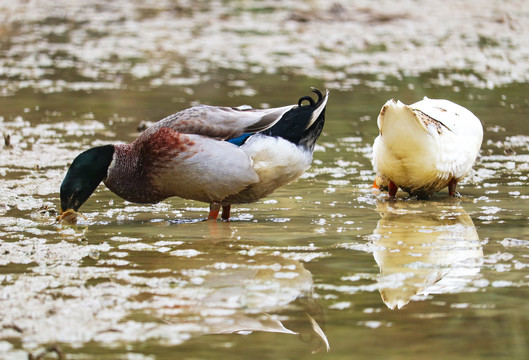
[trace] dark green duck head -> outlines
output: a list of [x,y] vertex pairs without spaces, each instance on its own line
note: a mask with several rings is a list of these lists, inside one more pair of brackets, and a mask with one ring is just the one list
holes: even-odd
[[86,201],[91,195],[102,181],[106,178],[108,169],[112,160],[114,152],[114,145],[105,145],[87,150],[77,156],[72,163],[61,185],[60,191],[61,205],[61,213],[71,210],[77,211]]

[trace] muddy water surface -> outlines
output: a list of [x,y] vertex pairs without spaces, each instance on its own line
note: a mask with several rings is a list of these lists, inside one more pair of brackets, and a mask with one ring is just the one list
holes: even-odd
[[[378,2],[276,1],[147,1],[143,2],[87,0],[80,3],[62,0],[40,4],[0,0],[0,263],[0,359],[28,359],[28,354],[81,359],[466,359],[525,359],[529,358],[529,236],[528,223],[529,104],[527,27],[529,14],[523,1],[482,1],[478,12],[474,4],[450,0],[439,3],[396,0]],[[290,104],[310,92],[310,86],[331,89],[326,126],[315,150],[313,166],[302,178],[254,204],[234,206],[232,222],[204,222],[208,205],[174,198],[153,206],[126,203],[101,186],[85,205],[76,227],[56,224],[60,184],[69,164],[79,152],[93,146],[135,140],[139,127],[195,104],[266,107]],[[377,134],[376,117],[381,106],[391,97],[410,104],[424,97],[449,99],[470,109],[482,120],[485,132],[480,156],[471,174],[459,185],[461,199],[448,198],[446,189],[427,201],[408,200],[403,193],[393,203],[372,194],[371,146]]]
[[[79,358],[204,358],[302,358],[313,353],[315,358],[423,358],[426,352],[431,358],[525,358],[528,353],[528,210],[529,138],[524,121],[529,114],[528,87],[519,85],[487,90],[417,86],[426,79],[409,79],[390,85],[388,92],[360,86],[351,92],[333,91],[328,110],[326,127],[317,147],[313,167],[302,178],[257,203],[234,207],[233,222],[206,223],[207,205],[174,198],[149,207],[123,202],[102,185],[83,207],[78,226],[59,225],[54,221],[58,208],[58,190],[68,164],[79,151],[98,144],[135,139],[140,121],[153,121],[202,99],[204,103],[237,105],[245,102],[258,107],[264,101],[272,107],[292,102],[318,82],[311,79],[268,76],[250,80],[258,97],[236,96],[237,87],[222,85],[224,74],[217,81],[194,87],[188,94],[177,88],[161,88],[155,91],[117,91],[69,92],[45,95],[27,91],[12,97],[0,98],[2,133],[11,138],[1,149],[0,287],[0,350],[7,358],[23,358],[27,352],[37,353],[50,344],[58,344],[65,354],[75,354]],[[424,96],[449,98],[470,108],[481,119],[486,130],[480,158],[472,174],[460,185],[461,199],[450,199],[444,190],[427,202],[402,197],[391,203],[370,193],[373,174],[369,159],[379,107],[391,96],[410,103]]]

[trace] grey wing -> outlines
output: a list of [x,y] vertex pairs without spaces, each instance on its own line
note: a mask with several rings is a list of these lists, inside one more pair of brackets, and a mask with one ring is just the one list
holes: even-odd
[[168,127],[182,133],[201,135],[214,138],[223,139],[228,139],[237,137],[245,133],[251,133],[263,131],[269,128],[279,121],[284,114],[296,106],[295,105],[266,109],[252,109],[242,108],[220,107],[204,105],[201,105],[186,109],[165,118],[154,124],[146,131],[155,130],[161,127]]

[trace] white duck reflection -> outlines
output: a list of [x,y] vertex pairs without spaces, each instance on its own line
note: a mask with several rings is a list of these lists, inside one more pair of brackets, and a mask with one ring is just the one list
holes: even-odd
[[380,268],[379,289],[383,301],[390,309],[401,308],[417,297],[434,293],[462,292],[468,284],[478,276],[483,257],[483,252],[476,229],[470,217],[461,206],[448,203],[417,201],[411,202],[380,201],[377,205],[377,210],[381,216],[374,233],[373,239],[375,260]]

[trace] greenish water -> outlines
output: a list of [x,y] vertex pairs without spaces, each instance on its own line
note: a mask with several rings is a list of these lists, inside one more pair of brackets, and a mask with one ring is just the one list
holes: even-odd
[[[283,106],[309,93],[309,86],[323,87],[318,80],[291,76],[256,76],[220,72],[208,81],[193,86],[148,88],[137,85],[124,90],[99,90],[45,94],[25,89],[10,97],[0,97],[0,133],[10,135],[10,145],[0,148],[0,354],[7,358],[26,358],[29,351],[37,354],[47,346],[57,343],[67,358],[85,359],[324,359],[448,359],[526,359],[529,355],[529,241],[528,218],[529,134],[525,121],[529,114],[528,84],[498,87],[493,90],[434,86],[426,77],[387,81],[383,88],[360,85],[349,91],[331,90],[326,125],[315,152],[313,166],[304,177],[256,203],[233,207],[232,222],[204,222],[208,205],[174,198],[148,207],[123,202],[102,185],[80,210],[84,216],[76,227],[55,224],[59,187],[69,162],[83,149],[108,142],[131,142],[136,136],[140,121],[155,121],[197,102],[220,105]],[[369,191],[374,177],[370,162],[371,145],[377,133],[376,115],[388,98],[397,98],[409,104],[424,97],[447,98],[472,110],[482,121],[485,132],[481,153],[472,173],[460,186],[461,199],[448,198],[446,189],[425,202],[401,197],[393,204],[377,198]],[[246,80],[243,84],[229,82],[234,78]]]

